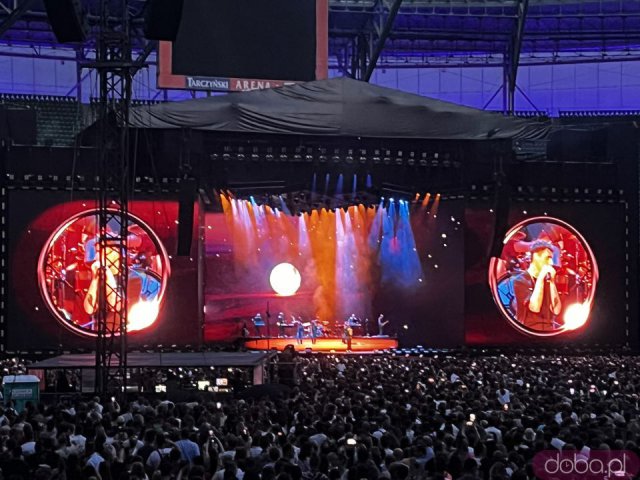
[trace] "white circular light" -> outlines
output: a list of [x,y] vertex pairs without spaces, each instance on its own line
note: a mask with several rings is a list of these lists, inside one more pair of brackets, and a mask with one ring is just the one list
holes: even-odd
[[148,301],[140,300],[131,307],[128,313],[127,320],[127,330],[130,332],[142,330],[152,325],[155,321],[159,313],[159,303],[155,301]]
[[272,270],[270,276],[270,282],[271,286],[276,293],[281,296],[290,296],[296,293],[300,286],[301,282],[301,276],[296,267],[289,263],[282,263],[275,266]]
[[583,326],[587,321],[590,311],[588,305],[584,305],[579,303],[575,303],[568,306],[564,313],[563,319],[564,321],[564,328],[567,330],[575,330]]

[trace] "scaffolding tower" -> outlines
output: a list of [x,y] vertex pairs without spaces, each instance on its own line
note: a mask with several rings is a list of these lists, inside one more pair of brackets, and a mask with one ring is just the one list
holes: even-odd
[[[99,132],[100,158],[98,168],[100,191],[98,195],[98,250],[99,266],[96,356],[96,372],[95,385],[97,393],[126,394],[127,355],[128,267],[128,228],[129,224],[128,205],[130,186],[129,116],[133,65],[131,54],[130,20],[126,0],[115,2],[102,0],[95,64],[87,64],[87,68],[95,68],[99,74]],[[115,17],[119,22],[109,21]]]

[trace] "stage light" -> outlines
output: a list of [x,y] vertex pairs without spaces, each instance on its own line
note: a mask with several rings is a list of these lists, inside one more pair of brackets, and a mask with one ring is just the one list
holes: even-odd
[[289,263],[280,263],[273,268],[270,275],[270,283],[274,291],[281,296],[290,296],[295,294],[299,288],[301,283],[301,276],[296,267]]
[[567,330],[575,330],[583,326],[586,322],[588,318],[589,314],[589,309],[588,305],[577,303],[575,303],[568,306],[565,312],[563,317],[564,323],[564,328]]
[[159,306],[158,302],[152,301],[146,301],[142,300],[134,304],[128,312],[127,325],[127,329],[129,332],[142,330],[152,325],[155,321],[159,312]]

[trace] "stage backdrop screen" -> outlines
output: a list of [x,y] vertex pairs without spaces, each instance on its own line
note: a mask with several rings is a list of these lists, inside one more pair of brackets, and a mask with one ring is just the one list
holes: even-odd
[[[97,280],[101,264],[97,234],[98,221],[95,197],[69,199],[69,194],[63,192],[9,191],[8,227],[10,232],[7,318],[5,326],[6,349],[10,351],[89,349],[95,348],[98,287]],[[179,345],[199,343],[201,335],[198,314],[197,262],[191,257],[177,257],[178,202],[170,200],[135,200],[130,203],[128,226],[128,253],[121,255],[117,248],[107,248],[105,274],[107,283],[115,293],[119,289],[119,268],[128,268],[127,296],[129,343],[132,347],[144,345]],[[118,211],[111,211],[107,227],[107,235],[112,237],[120,233],[121,219]],[[113,312],[122,307],[116,293],[107,296],[108,307]],[[115,314],[108,316],[107,322],[115,322]]]
[[[376,207],[352,206],[347,209],[317,210],[297,216],[288,214],[285,204],[279,209],[260,206],[246,200],[222,198],[223,212],[207,214],[205,222],[205,341],[227,341],[239,338],[245,323],[251,336],[256,335],[251,320],[257,313],[271,320],[271,332],[263,332],[277,337],[276,318],[281,311],[288,323],[292,323],[292,316],[308,321],[317,316],[328,334],[340,337],[342,323],[353,313],[363,326],[354,331],[354,335],[378,334],[377,317],[383,313],[390,324],[385,327],[385,334],[397,335],[401,346],[453,346],[463,342],[463,235],[462,219],[464,208],[463,200],[441,200],[434,196],[414,203],[386,200]],[[286,334],[293,336],[291,328]]]
[[575,202],[549,203],[521,202],[512,204],[508,217],[508,229],[495,240],[501,244],[499,255],[489,259],[495,214],[490,202],[470,202],[466,215],[465,241],[466,283],[466,342],[471,345],[535,345],[547,343],[624,344],[628,339],[628,314],[626,309],[625,256],[626,243],[625,206],[621,203],[589,203]]

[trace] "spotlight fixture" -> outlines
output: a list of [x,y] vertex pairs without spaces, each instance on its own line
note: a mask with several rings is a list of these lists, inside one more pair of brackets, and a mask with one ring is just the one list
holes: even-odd
[[349,149],[345,158],[345,162],[348,164],[352,164],[354,160],[353,154],[353,150],[351,149]]

